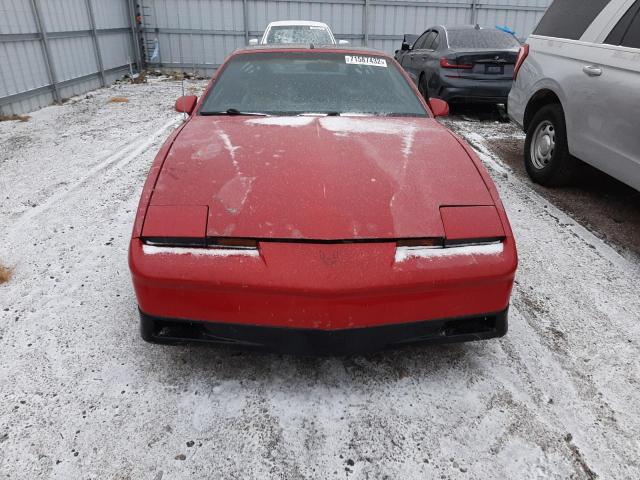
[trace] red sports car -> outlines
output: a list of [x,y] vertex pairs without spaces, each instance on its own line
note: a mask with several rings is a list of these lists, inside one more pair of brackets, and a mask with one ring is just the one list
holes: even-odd
[[507,312],[517,264],[516,243],[496,189],[474,151],[433,117],[446,114],[449,108],[441,99],[425,102],[398,64],[385,53],[360,48],[316,47],[311,46],[247,48],[234,53],[223,63],[202,97],[180,97],[175,106],[190,117],[168,139],[156,157],[143,190],[130,245],[129,262],[140,311],[142,336],[147,341],[170,344],[191,341],[216,342],[303,354],[358,353],[420,341],[445,342],[477,340],[501,336],[507,332]]

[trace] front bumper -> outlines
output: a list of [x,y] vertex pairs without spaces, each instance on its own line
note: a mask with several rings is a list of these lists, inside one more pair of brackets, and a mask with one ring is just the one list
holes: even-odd
[[432,344],[462,342],[481,340],[504,336],[508,327],[508,309],[498,313],[451,319],[435,320],[384,326],[335,330],[302,329],[245,325],[153,317],[140,311],[141,336],[148,342],[164,344],[176,344],[188,342],[204,342],[297,355],[347,355],[362,354],[417,343],[427,343]]
[[136,238],[131,241],[129,259],[133,282],[140,310],[150,317],[160,319],[183,319],[237,326],[253,326],[330,332],[366,328],[412,324],[419,322],[478,317],[507,310],[517,264],[516,248],[511,236],[501,244],[487,247],[491,251],[482,253],[482,247],[473,247],[464,254],[450,254],[442,256],[399,255],[395,243],[346,244],[264,243],[253,255],[228,252],[189,253],[188,249],[151,249]]

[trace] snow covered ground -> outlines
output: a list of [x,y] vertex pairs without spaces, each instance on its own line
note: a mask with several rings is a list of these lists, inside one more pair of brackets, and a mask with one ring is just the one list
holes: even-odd
[[[319,478],[477,478],[640,478],[640,268],[539,195],[492,152],[488,137],[520,135],[514,127],[451,120],[449,124],[474,145],[495,179],[514,227],[521,261],[513,297],[509,334],[501,340],[437,347],[416,347],[364,357],[311,359],[223,350],[209,347],[164,347],[145,344],[137,334],[138,318],[127,265],[127,244],[140,191],[152,158],[165,137],[182,119],[172,109],[174,99],[181,94],[180,83],[161,82],[145,85],[120,85],[35,112],[29,123],[0,122],[0,262],[16,268],[12,281],[0,286],[0,478],[32,479]],[[109,103],[113,96],[128,96],[129,103]]]

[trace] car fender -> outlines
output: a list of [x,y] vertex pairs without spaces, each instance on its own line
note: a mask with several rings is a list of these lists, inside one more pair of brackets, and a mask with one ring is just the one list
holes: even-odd
[[523,127],[532,101],[539,93],[545,90],[549,90],[557,96],[561,104],[566,113],[567,98],[565,91],[561,84],[549,73],[550,67],[549,63],[555,68],[562,67],[557,62],[548,62],[550,55],[543,51],[539,52],[535,50],[535,43],[531,41],[531,52],[523,64],[521,69],[513,85],[509,98],[509,111]]
[[546,90],[550,91],[556,95],[560,101],[561,106],[563,106],[563,110],[567,102],[566,96],[564,90],[560,84],[554,80],[549,78],[544,78],[535,82],[528,91],[532,92],[527,101],[526,108],[528,108],[530,104],[532,99],[539,93]]
[[500,217],[505,233],[508,238],[514,238],[513,232],[504,207],[497,189],[487,170],[475,151],[471,147],[462,137],[453,131],[449,131],[450,134],[459,144],[463,148],[478,172],[492,199]]
[[132,233],[132,239],[140,237],[148,205],[152,196],[158,178],[165,160],[170,151],[173,144],[181,131],[189,120],[187,120],[172,132],[160,149],[156,155],[152,164],[145,182],[137,210]]

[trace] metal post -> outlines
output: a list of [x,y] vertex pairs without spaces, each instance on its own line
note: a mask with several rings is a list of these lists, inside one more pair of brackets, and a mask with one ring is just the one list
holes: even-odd
[[473,25],[477,25],[477,0],[471,0],[471,22],[469,22]]
[[134,5],[134,0],[128,0],[127,2],[128,6],[130,23],[132,36],[132,40],[135,58],[138,70],[140,71],[143,69],[141,52],[140,51],[140,40],[138,36],[137,30],[136,17]]
[[364,42],[364,46],[368,46],[369,34],[369,30],[368,26],[369,20],[368,21],[369,5],[369,0],[365,0],[364,4],[363,17],[363,22]]
[[249,30],[248,11],[248,7],[247,0],[243,0],[243,23],[244,29],[245,45],[249,45]]
[[40,10],[38,0],[31,0],[31,5],[35,20],[36,25],[43,47],[43,54],[50,83],[53,89],[54,102],[61,103],[61,98],[57,83],[57,79],[54,67],[51,60],[51,54],[49,46],[47,34],[43,24]]
[[88,15],[90,23],[91,34],[94,46],[95,55],[97,64],[99,71],[101,86],[104,87],[107,85],[105,75],[102,57],[97,36],[95,18],[92,5],[92,0],[85,0],[87,8]]

